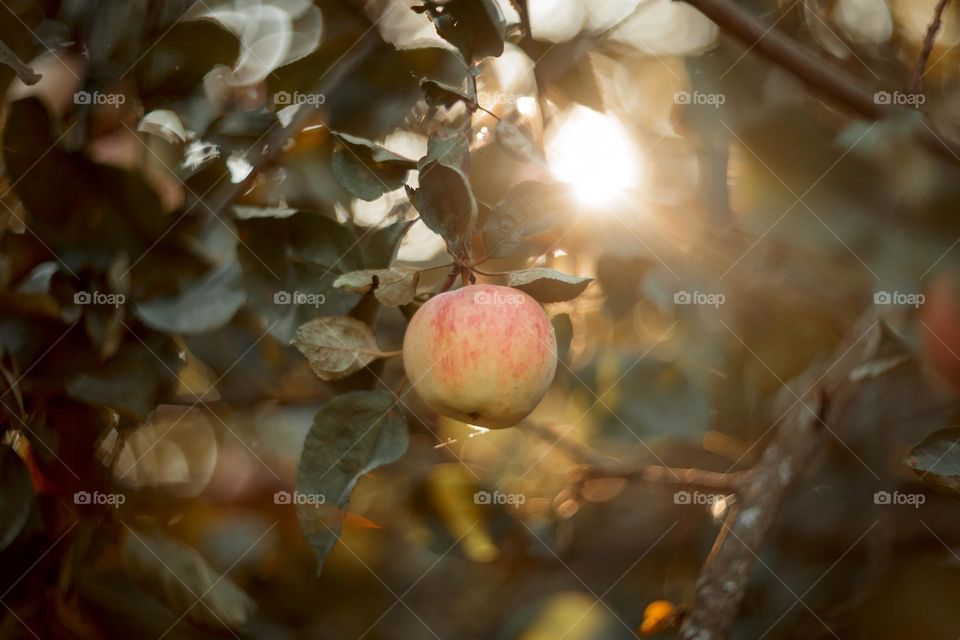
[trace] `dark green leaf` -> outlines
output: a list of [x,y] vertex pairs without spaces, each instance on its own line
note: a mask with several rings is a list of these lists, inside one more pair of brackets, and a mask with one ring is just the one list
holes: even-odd
[[247,299],[242,280],[242,272],[238,263],[234,262],[224,267],[212,269],[205,275],[183,288],[177,295],[160,297],[136,303],[134,309],[135,315],[149,327],[169,333],[187,334],[211,331],[226,324]]
[[438,34],[459,49],[468,63],[472,63],[485,57],[491,56],[496,57],[503,53],[505,33],[505,22],[494,0],[450,0],[446,2],[438,2],[434,0],[425,0],[424,5],[412,8],[419,13],[427,13],[433,21]]
[[23,529],[26,523],[30,512],[34,494],[30,472],[21,459],[10,447],[0,445],[0,550],[4,549],[14,541]]
[[363,249],[363,264],[368,269],[387,268],[392,265],[397,253],[400,244],[404,236],[413,224],[414,221],[402,221],[388,225],[369,234],[369,238]]
[[146,346],[133,336],[129,336],[115,355],[104,363],[92,363],[68,382],[66,390],[69,396],[91,405],[113,408],[125,416],[141,421],[154,409],[164,394],[172,388],[176,381],[175,373],[182,363],[178,357],[172,339],[153,333],[143,338]]
[[960,496],[960,427],[953,427],[933,432],[912,448],[904,461],[918,476],[923,482],[957,496]]
[[602,113],[605,109],[603,98],[589,54],[595,45],[591,40],[584,38],[576,38],[567,42],[559,43],[532,40],[524,44],[524,49],[536,62],[535,73],[540,84],[546,87],[547,95],[563,106],[575,102]]
[[422,173],[426,166],[432,163],[438,163],[453,168],[464,169],[466,161],[469,155],[469,140],[461,131],[449,131],[441,135],[433,135],[429,137],[427,155],[418,161],[418,167]]
[[123,544],[123,557],[129,574],[144,588],[154,593],[176,613],[181,614],[206,627],[238,629],[244,626],[255,609],[255,603],[248,595],[227,577],[217,573],[197,551],[177,540],[161,535],[149,535],[128,528],[128,535]]
[[396,398],[386,391],[355,391],[335,397],[321,407],[306,438],[298,470],[296,489],[301,495],[322,496],[322,504],[300,504],[297,508],[301,529],[314,548],[318,561],[318,573],[338,538],[343,518],[355,486],[362,475],[399,459],[406,451],[408,444],[407,423],[395,406]]
[[569,314],[563,314],[559,314],[551,318],[551,323],[554,329],[557,343],[557,358],[562,362],[566,363],[574,333],[573,325]]
[[318,213],[301,212],[284,219],[252,219],[239,222],[238,226],[245,243],[238,248],[249,305],[264,321],[271,334],[282,344],[288,344],[298,326],[320,316],[346,315],[360,300],[360,296],[333,288],[333,282],[341,271],[362,268],[363,260],[356,233],[349,227]]
[[544,268],[510,272],[507,277],[507,284],[526,293],[541,303],[551,303],[571,300],[579,296],[590,283],[593,278],[575,276]]
[[440,82],[427,79],[420,80],[420,86],[424,93],[427,104],[431,106],[440,106],[451,108],[459,102],[463,102],[470,110],[476,110],[477,106],[476,100],[467,95],[457,88]]
[[506,196],[485,218],[482,229],[487,255],[494,257],[504,257],[514,254],[527,239],[570,225],[575,215],[575,197],[569,186],[561,183],[546,183],[527,181],[515,185]]
[[415,162],[391,152],[369,141],[342,133],[335,134],[340,144],[334,150],[332,161],[333,172],[344,187],[354,196],[367,201],[376,200],[385,193],[400,188],[404,183],[407,173],[416,167]]
[[440,162],[434,161],[423,166],[420,172],[420,188],[415,190],[408,186],[407,191],[409,198],[419,212],[424,223],[429,228],[444,238],[451,252],[457,253],[459,248],[467,243],[474,227],[477,210],[477,206],[467,176],[459,169],[448,166]]

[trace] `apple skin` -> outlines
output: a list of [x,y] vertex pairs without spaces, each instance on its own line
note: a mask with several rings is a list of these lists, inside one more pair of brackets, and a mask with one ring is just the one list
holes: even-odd
[[938,275],[926,293],[926,299],[921,309],[920,318],[924,324],[920,326],[921,350],[925,362],[956,392],[960,392],[960,276],[954,271],[945,271]]
[[527,294],[509,287],[482,284],[469,286],[434,296],[415,313],[408,326],[403,343],[403,358],[407,376],[418,396],[438,413],[456,420],[491,429],[511,427],[527,416],[542,399],[553,381],[557,363],[557,348],[554,330],[543,308]]

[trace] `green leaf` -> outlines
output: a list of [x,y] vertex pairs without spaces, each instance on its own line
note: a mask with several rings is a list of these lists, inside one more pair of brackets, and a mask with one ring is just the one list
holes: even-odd
[[444,2],[433,0],[425,0],[424,5],[413,7],[413,11],[427,13],[433,22],[438,34],[459,49],[468,63],[472,63],[485,57],[491,56],[496,57],[503,53],[506,26],[504,19],[494,0],[451,0]]
[[352,493],[361,476],[377,468],[396,461],[406,452],[408,444],[407,423],[395,406],[396,398],[387,391],[356,391],[337,396],[321,407],[306,438],[298,469],[296,489],[302,495],[323,497],[322,504],[300,504],[297,508],[301,529],[316,553],[319,573],[327,556],[337,540]]
[[466,135],[459,131],[452,131],[442,135],[432,135],[428,140],[428,147],[427,154],[418,163],[418,167],[422,173],[425,167],[432,163],[437,163],[466,172],[465,167],[466,160],[469,156],[469,148],[470,142]]
[[351,272],[341,276],[334,282],[334,286],[354,293],[363,294],[372,292],[378,301],[387,306],[396,307],[410,303],[415,297],[420,274],[418,270],[406,267],[395,267],[388,269],[364,270]]
[[414,161],[395,154],[367,140],[342,133],[334,134],[339,143],[333,152],[332,169],[340,183],[354,196],[366,201],[372,201],[379,198],[385,193],[400,188],[404,183],[408,172],[417,167]]
[[379,349],[373,331],[364,322],[348,317],[319,317],[298,328],[292,343],[308,360],[311,368],[318,377],[326,381],[342,379],[360,370],[376,359],[387,355]]
[[149,332],[143,339],[147,346],[132,336],[128,336],[116,354],[105,362],[92,362],[69,381],[65,389],[70,397],[94,406],[105,406],[114,409],[124,416],[139,421],[144,420],[166,393],[174,388],[176,381],[176,372],[183,363],[178,357],[173,338]]
[[145,589],[155,594],[174,611],[206,627],[237,629],[243,627],[255,609],[255,602],[227,577],[218,574],[196,550],[175,539],[159,534],[151,535],[128,528],[128,533],[122,545],[123,558],[129,574]]
[[571,318],[569,314],[563,313],[555,316],[551,318],[551,325],[553,326],[557,343],[557,357],[562,362],[567,362],[571,344],[574,336],[574,329]]
[[953,427],[933,432],[912,448],[903,462],[912,469],[924,483],[945,491],[956,496],[960,496],[960,427]]
[[532,40],[524,43],[523,47],[526,53],[536,62],[535,72],[539,85],[546,86],[546,93],[561,106],[565,107],[571,102],[576,102],[601,113],[605,110],[604,101],[590,54],[595,45],[589,38],[576,38],[567,42],[559,43]]
[[27,521],[33,501],[34,495],[31,477],[28,469],[21,459],[10,447],[0,445],[0,550],[5,549],[14,541],[23,529]]
[[134,307],[134,314],[149,327],[168,333],[189,334],[210,331],[225,325],[247,300],[240,267],[235,261],[223,267],[213,269],[184,288],[177,295],[160,297],[136,303]]
[[505,257],[515,254],[527,240],[571,224],[576,213],[575,204],[576,200],[571,188],[567,184],[527,181],[516,184],[485,218],[482,227],[482,231],[487,254],[492,257]]
[[415,221],[402,221],[388,225],[369,234],[369,238],[363,249],[363,263],[366,268],[387,268],[393,263],[402,240]]
[[420,81],[421,90],[424,92],[425,99],[428,105],[433,106],[442,106],[448,108],[455,106],[458,102],[462,102],[471,110],[477,110],[477,101],[457,88],[438,81],[430,80],[425,78]]
[[522,133],[518,127],[505,120],[500,120],[497,124],[494,131],[497,142],[512,155],[518,159],[527,162],[535,162],[542,165],[543,160],[539,153],[531,141]]
[[507,277],[507,284],[526,293],[541,303],[564,302],[575,298],[580,295],[593,279],[592,278],[575,276],[544,268],[510,272]]
[[472,192],[468,178],[460,169],[448,166],[439,162],[429,162],[420,170],[420,188],[415,190],[406,186],[409,198],[420,214],[421,218],[426,226],[443,237],[452,253],[456,254],[468,241],[474,227],[477,211],[477,204]]

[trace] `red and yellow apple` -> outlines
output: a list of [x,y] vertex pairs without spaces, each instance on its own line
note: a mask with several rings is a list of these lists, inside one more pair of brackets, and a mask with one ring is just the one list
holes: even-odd
[[417,395],[436,412],[459,421],[493,429],[514,426],[529,414],[542,399],[553,380],[557,363],[555,334],[549,320],[541,305],[528,295],[514,288],[489,285],[472,285],[434,296],[419,309],[409,323],[403,343],[403,359],[407,375]]
[[954,271],[945,271],[936,277],[926,293],[926,298],[920,313],[920,318],[923,324],[920,328],[921,348],[925,361],[938,375],[956,391],[960,393],[960,277]]

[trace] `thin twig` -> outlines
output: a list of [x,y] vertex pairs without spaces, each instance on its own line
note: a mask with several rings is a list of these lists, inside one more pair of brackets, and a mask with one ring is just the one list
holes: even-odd
[[582,486],[584,482],[597,479],[614,478],[653,484],[680,485],[721,490],[736,491],[749,472],[734,472],[722,473],[693,468],[675,468],[656,464],[636,466],[625,465],[600,453],[589,446],[566,437],[555,429],[546,425],[527,422],[522,424],[521,429],[551,445],[575,462],[585,465],[576,475],[573,484]]
[[939,0],[934,11],[934,16],[927,30],[922,49],[917,60],[913,75],[913,80],[911,85],[913,93],[920,93],[922,90],[926,67],[936,39],[942,25],[942,19],[948,4],[950,0]]

